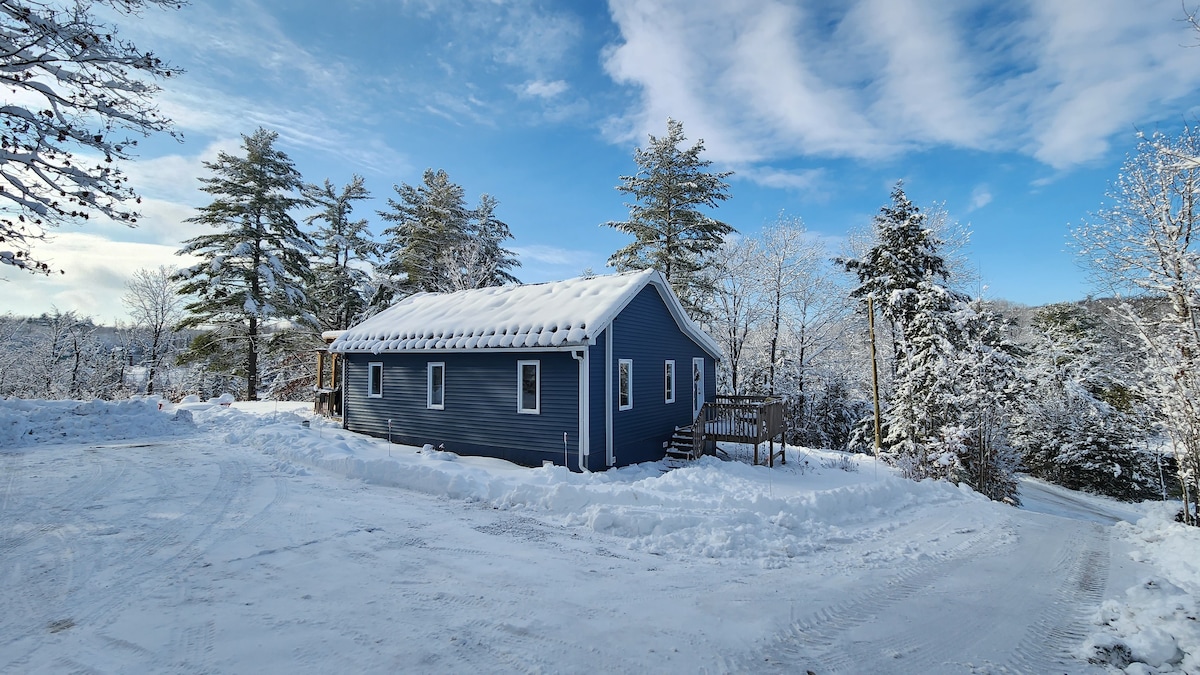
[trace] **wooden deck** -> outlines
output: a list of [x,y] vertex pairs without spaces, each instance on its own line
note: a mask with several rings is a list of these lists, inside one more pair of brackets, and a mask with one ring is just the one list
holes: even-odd
[[[715,454],[715,442],[720,441],[755,445],[754,464],[760,464],[759,445],[764,442],[768,442],[768,451],[762,463],[773,467],[777,458],[782,463],[786,463],[783,443],[785,428],[782,400],[770,397],[752,396],[717,396],[713,402],[705,403],[691,427],[677,430],[668,447],[668,456],[693,459],[703,454]],[[776,439],[780,440],[777,451],[775,443]]]

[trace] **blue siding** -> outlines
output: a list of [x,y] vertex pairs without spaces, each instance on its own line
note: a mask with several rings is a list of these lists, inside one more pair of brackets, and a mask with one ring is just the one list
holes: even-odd
[[[675,427],[692,423],[691,386],[692,358],[703,357],[705,361],[705,392],[707,400],[712,400],[715,388],[715,360],[679,329],[657,289],[648,284],[614,320],[611,338],[613,342],[612,364],[615,459],[617,466],[660,459],[664,456],[663,443],[669,439]],[[633,409],[619,411],[617,370],[620,359],[633,359]],[[676,395],[674,404],[665,403],[664,363],[667,359],[676,361]],[[605,397],[603,377],[592,381],[593,399]],[[603,410],[599,422],[603,426]]]
[[[392,420],[391,436],[395,442],[419,446],[428,443],[461,454],[495,457],[534,467],[547,460],[563,464],[563,433],[567,434],[568,466],[578,471],[579,427],[578,412],[579,362],[568,352],[480,352],[464,353],[345,354],[344,418],[346,429],[381,437],[388,436],[388,419]],[[611,404],[615,462],[617,466],[660,459],[674,428],[692,422],[691,379],[693,357],[705,359],[705,396],[712,401],[716,382],[715,360],[703,348],[679,329],[655,286],[648,285],[629,303],[588,349],[590,389],[588,470],[606,470],[606,413]],[[517,414],[519,360],[538,360],[541,364],[541,415]],[[426,375],[428,362],[445,362],[445,409],[426,409]],[[618,360],[633,359],[633,409],[619,411]],[[367,398],[367,375],[369,362],[384,363],[383,398]],[[664,361],[676,361],[676,402],[665,403]],[[606,347],[612,341],[611,369],[606,369]],[[606,388],[606,376],[611,378],[611,399]]]
[[[395,442],[420,446],[427,443],[461,454],[495,457],[530,466],[539,466],[544,459],[563,464],[563,432],[568,434],[569,466],[578,470],[578,363],[568,352],[506,353],[487,352],[450,354],[436,352],[415,354],[347,354],[345,360],[345,427],[350,430],[385,438],[388,434],[387,420],[392,418],[392,438]],[[518,360],[538,360],[541,364],[541,388],[540,415],[517,413]],[[445,362],[445,402],[443,410],[428,410],[426,371],[428,362]],[[367,398],[367,374],[369,362],[384,363],[383,398]]]

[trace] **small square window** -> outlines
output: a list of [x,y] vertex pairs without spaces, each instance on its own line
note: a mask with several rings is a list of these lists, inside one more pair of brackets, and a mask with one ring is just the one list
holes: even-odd
[[628,410],[633,408],[632,381],[632,368],[633,364],[631,359],[619,359],[618,364],[618,406],[619,410]]
[[368,377],[368,397],[375,398],[383,398],[383,362],[372,362],[368,364],[369,368]]
[[518,412],[526,414],[540,414],[540,361],[518,361]]
[[675,402],[676,398],[675,360],[667,360],[665,363],[665,403],[670,404]]
[[445,362],[432,362],[427,364],[427,408],[440,410],[444,409],[445,393]]

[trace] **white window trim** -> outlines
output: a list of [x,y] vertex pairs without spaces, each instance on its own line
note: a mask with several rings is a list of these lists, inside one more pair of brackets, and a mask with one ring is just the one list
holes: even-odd
[[[633,389],[633,359],[619,359],[617,375],[618,391],[617,399],[619,411],[631,410],[634,406]],[[627,375],[624,384],[628,387],[627,391],[622,391],[622,384],[620,375],[622,367],[627,367]],[[620,402],[624,393],[627,401],[624,405]]]
[[664,383],[668,387],[665,393],[665,404],[671,404],[676,402],[677,394],[677,388],[675,360],[666,360],[664,364]]
[[[383,362],[368,362],[367,395],[370,398],[383,398]],[[379,380],[379,391],[373,391],[374,378],[373,373],[377,367],[380,373]]]
[[[444,410],[446,393],[446,373],[445,362],[427,362],[427,409]],[[433,400],[434,393],[433,378],[434,369],[441,369],[441,387],[442,401],[435,404]]]
[[[519,360],[517,363],[517,412],[520,414],[540,414],[540,360]],[[535,408],[523,408],[523,374],[525,366],[532,365],[535,369]]]

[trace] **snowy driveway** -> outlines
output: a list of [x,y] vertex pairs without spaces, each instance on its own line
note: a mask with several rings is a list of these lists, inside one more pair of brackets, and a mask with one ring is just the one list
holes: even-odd
[[[367,483],[299,463],[297,447],[327,448],[318,466],[360,466],[370,452],[383,462],[391,448],[337,431],[270,427],[237,435],[226,421],[186,437],[46,446],[0,458],[0,672],[874,672],[1089,672],[1088,664],[1069,658],[1088,632],[1086,620],[1102,599],[1128,586],[1128,562],[1114,567],[1110,527],[1095,522],[1003,507],[943,486],[906,486],[867,467],[852,474],[828,467],[790,474],[749,467],[699,467],[662,476],[577,477],[541,470],[489,469],[492,481],[467,498],[449,498],[402,487]],[[768,556],[773,531],[791,539]]]

